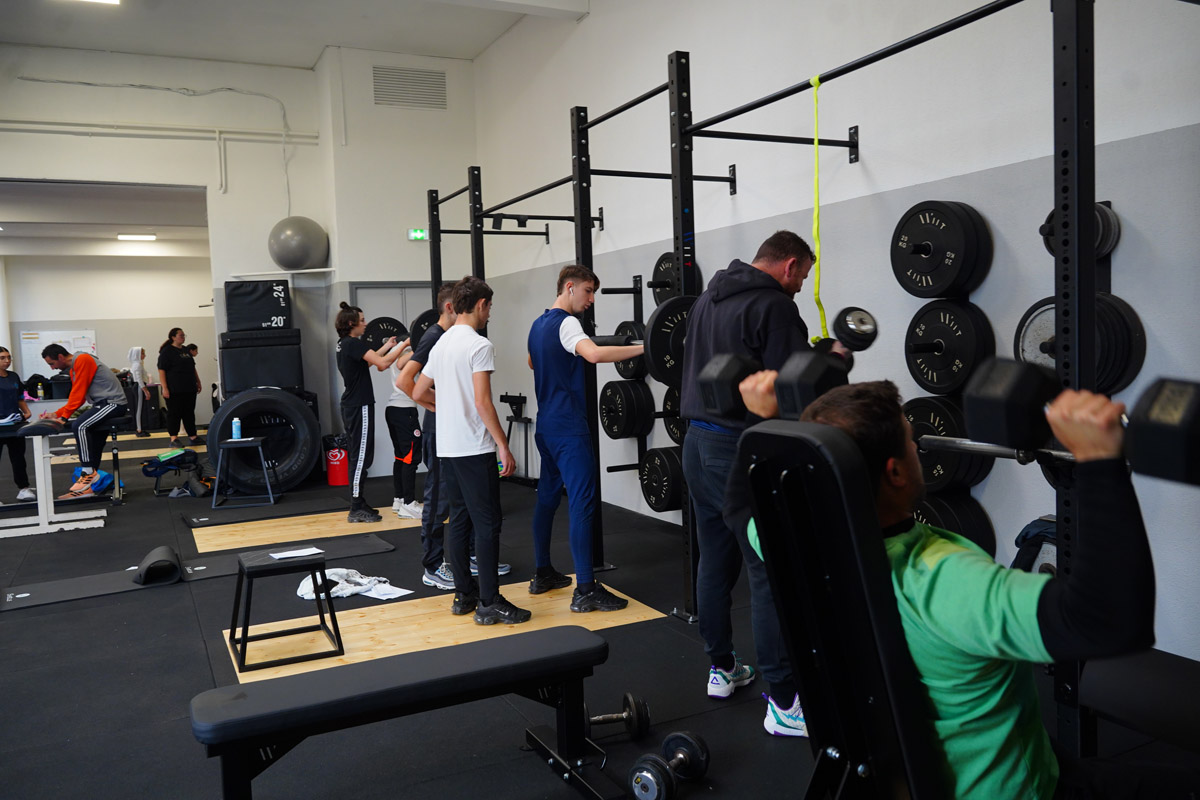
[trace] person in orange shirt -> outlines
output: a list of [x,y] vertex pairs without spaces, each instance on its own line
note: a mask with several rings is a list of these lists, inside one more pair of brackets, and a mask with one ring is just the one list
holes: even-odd
[[[45,412],[42,418],[65,426],[69,421],[75,435],[82,471],[76,483],[59,499],[70,499],[92,495],[98,467],[103,454],[103,444],[106,433],[96,429],[103,420],[124,416],[128,411],[124,390],[112,371],[95,357],[86,353],[71,354],[60,344],[50,344],[41,353],[47,365],[56,370],[69,370],[71,390],[66,404],[55,412]],[[86,401],[91,407],[72,421],[71,417]]]

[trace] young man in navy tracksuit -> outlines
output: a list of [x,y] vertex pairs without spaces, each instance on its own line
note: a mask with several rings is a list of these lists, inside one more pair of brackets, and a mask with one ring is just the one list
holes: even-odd
[[584,332],[578,316],[593,305],[599,280],[589,268],[576,265],[564,267],[558,277],[556,303],[533,323],[528,338],[529,365],[534,371],[537,412],[535,440],[542,462],[533,525],[536,571],[528,589],[532,595],[570,585],[570,578],[557,572],[550,563],[550,542],[553,519],[565,485],[569,508],[569,539],[577,583],[570,607],[573,612],[612,611],[627,607],[628,600],[614,595],[594,579],[592,559],[593,517],[595,506],[595,488],[598,480],[587,421],[584,363],[611,363],[642,355],[643,345],[617,346],[597,346]]

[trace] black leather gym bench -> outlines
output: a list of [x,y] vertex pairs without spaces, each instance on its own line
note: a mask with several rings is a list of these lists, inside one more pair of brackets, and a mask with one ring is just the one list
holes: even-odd
[[[582,681],[608,658],[608,643],[596,634],[578,626],[563,626],[368,661],[264,681],[215,688],[197,695],[190,704],[194,737],[206,746],[208,757],[220,757],[224,800],[244,800],[252,797],[251,780],[309,736],[507,694],[520,694],[557,709],[557,731],[543,725],[526,730],[527,743],[550,767],[558,779],[568,781],[590,799],[607,800],[626,795],[591,762],[604,753],[585,736],[586,714]],[[421,742],[409,742],[406,747],[421,747]]]

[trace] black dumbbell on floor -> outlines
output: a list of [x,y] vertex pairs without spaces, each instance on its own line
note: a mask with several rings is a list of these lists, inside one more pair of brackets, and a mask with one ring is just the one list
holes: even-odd
[[[861,308],[849,307],[839,312],[834,319],[833,328],[836,337],[852,352],[844,358],[830,355],[835,339],[821,339],[812,349],[793,353],[780,370],[776,382],[776,393],[779,400],[781,416],[796,418],[807,403],[829,389],[848,382],[847,374],[853,365],[853,352],[865,350],[874,342],[878,331],[873,316]],[[733,354],[718,354],[711,359],[698,376],[697,382],[703,406],[708,413],[728,417],[746,413],[737,385],[746,377],[764,368],[755,359]]]
[[[967,433],[971,440],[1003,446],[1018,452],[1040,450],[1052,438],[1044,407],[1058,395],[1062,388],[1054,372],[1041,366],[998,358],[982,363],[965,388],[964,403]],[[1160,378],[1144,392],[1128,417],[1124,454],[1135,472],[1200,486],[1200,383]]]
[[623,697],[622,706],[622,711],[618,713],[589,716],[585,704],[585,737],[590,739],[592,735],[591,726],[598,725],[623,723],[630,738],[635,740],[643,738],[649,731],[650,723],[649,707],[643,699],[635,697],[632,693],[626,692]]
[[678,780],[699,779],[706,774],[709,762],[709,753],[707,745],[699,735],[689,732],[674,732],[667,736],[662,745],[662,756],[651,754],[643,755],[632,767],[629,774],[629,787],[633,796],[639,800],[672,800],[676,793]]

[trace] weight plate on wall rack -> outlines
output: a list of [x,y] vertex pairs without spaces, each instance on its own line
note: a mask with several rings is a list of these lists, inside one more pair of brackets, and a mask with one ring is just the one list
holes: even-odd
[[616,439],[633,438],[646,436],[652,431],[654,422],[654,402],[649,386],[639,380],[611,381],[605,384],[601,391],[599,399],[599,420],[601,429],[611,438]]
[[[994,458],[977,454],[931,449],[919,451],[927,491],[933,493],[954,489],[968,488],[979,483],[990,471],[994,463]],[[919,444],[921,437],[927,435],[956,438],[966,438],[966,430],[963,415],[957,404],[948,398],[934,396],[913,398],[903,405],[904,414],[912,427],[914,440]]]
[[[1114,250],[1120,239],[1121,229],[1119,217],[1107,203],[1097,202],[1095,206],[1095,224],[1096,228],[1095,243],[1096,258],[1104,258]],[[1044,246],[1050,255],[1057,257],[1056,236],[1057,212],[1053,209],[1039,228],[1039,233],[1042,237]]]
[[680,392],[678,388],[671,386],[668,387],[664,396],[662,410],[664,414],[663,421],[668,435],[675,444],[682,445],[686,434],[688,423],[680,417]]
[[[629,380],[638,380],[644,378],[647,373],[644,356],[636,356],[629,359],[617,362],[614,365],[618,374],[623,378]],[[643,341],[645,337],[645,325],[632,321],[623,321],[616,328],[614,332],[615,336],[627,336],[637,341]]]
[[[673,297],[683,296],[683,271],[676,264],[674,252],[666,252],[660,256],[653,268],[651,279],[653,295],[656,305],[660,304]],[[695,274],[697,290],[702,290],[698,266],[693,263],[686,265],[685,270]]]
[[949,394],[961,388],[974,370],[983,360],[995,354],[994,338],[991,326],[981,309],[968,301],[934,300],[917,311],[908,327],[905,338],[905,360],[911,375],[922,388],[933,394]]
[[667,299],[652,312],[646,324],[645,350],[644,357],[649,374],[663,384],[679,387],[681,381],[687,317],[696,297],[684,296]]
[[925,201],[910,208],[901,218],[893,234],[890,250],[892,268],[898,283],[909,293],[922,298],[965,296],[983,281],[991,262],[992,242],[986,223],[974,208],[966,204],[953,201]]
[[643,497],[652,510],[660,513],[682,508],[682,498],[684,477],[682,470],[682,447],[677,447],[648,449],[638,469]]
[[952,492],[924,497],[913,513],[918,521],[960,535],[976,544],[991,556],[995,557],[996,545],[994,528],[986,511],[979,502],[966,492]]
[[[1110,395],[1120,391],[1132,383],[1143,365],[1146,351],[1146,334],[1139,317],[1129,304],[1117,296],[1099,291],[1096,295],[1096,392]],[[1058,347],[1057,338],[1055,298],[1051,296],[1041,299],[1028,308],[1018,323],[1014,336],[1013,352],[1017,360],[1043,366],[1055,371]]]

